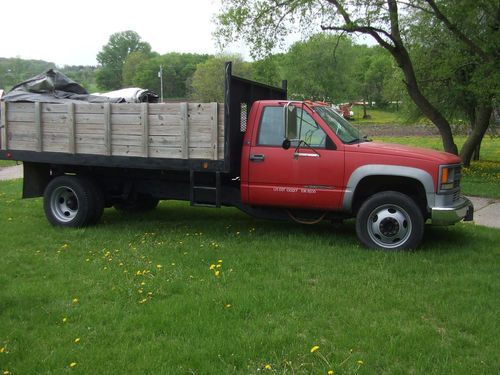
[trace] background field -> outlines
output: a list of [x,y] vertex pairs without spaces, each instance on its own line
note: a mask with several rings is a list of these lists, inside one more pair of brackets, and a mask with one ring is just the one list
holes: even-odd
[[43,215],[40,199],[20,200],[21,181],[0,182],[0,218],[2,259],[0,269],[0,370],[21,374],[64,374],[69,372],[84,374],[162,373],[167,374],[326,374],[331,368],[337,374],[408,374],[492,374],[498,371],[500,270],[500,231],[464,224],[442,228],[428,228],[422,250],[395,254],[368,251],[359,247],[352,221],[339,228],[329,223],[313,226],[255,220],[230,207],[219,210],[189,208],[185,203],[165,202],[154,212],[138,218],[107,209],[99,227],[75,230],[50,227]]

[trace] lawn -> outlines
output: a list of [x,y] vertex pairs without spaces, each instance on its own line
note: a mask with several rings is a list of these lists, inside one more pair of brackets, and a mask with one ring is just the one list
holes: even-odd
[[18,163],[16,161],[8,160],[0,160],[0,168],[5,167],[14,166]]
[[372,252],[359,247],[352,221],[340,227],[328,223],[312,226],[256,220],[232,208],[215,209],[189,208],[187,203],[163,202],[156,211],[140,217],[128,215],[107,208],[100,226],[84,229],[51,228],[43,216],[40,199],[20,200],[21,181],[0,182],[0,224],[3,255],[0,272],[0,370],[21,374],[326,374],[332,369],[336,374],[496,374],[500,367],[499,348],[500,231],[467,224],[438,228],[428,228],[422,249],[414,252],[400,253]]

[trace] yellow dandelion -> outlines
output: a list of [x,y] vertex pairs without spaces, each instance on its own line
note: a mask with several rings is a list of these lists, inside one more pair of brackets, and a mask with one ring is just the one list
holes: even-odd
[[264,367],[264,369],[269,370],[273,369],[271,368],[273,367],[269,364],[266,364]]
[[230,308],[233,306],[231,304],[227,304],[226,303],[225,308]]
[[145,304],[143,303],[147,302],[147,298],[145,298],[139,301],[140,304]]
[[328,370],[327,374],[330,375],[334,375],[334,371],[332,370]]
[[221,263],[222,263],[224,262],[220,259],[216,262]]
[[312,353],[313,353],[317,351],[317,349],[318,351],[320,347],[316,345],[314,346],[310,349],[311,354]]
[[67,317],[63,317],[62,322],[65,323],[67,322]]
[[212,270],[213,270],[217,267],[216,266],[215,264],[211,264],[209,269]]
[[140,284],[141,286],[145,286],[146,284],[143,280]]
[[4,370],[3,373],[3,375],[9,375],[12,373],[8,370]]
[[157,264],[156,267],[157,269],[161,269],[162,267],[162,265],[161,264]]
[[74,339],[74,343],[78,344],[79,343],[81,339],[78,337]]
[[70,368],[72,368],[76,367],[77,363],[75,362],[71,362],[69,365]]
[[218,271],[215,271],[214,275],[217,277],[221,276],[220,275],[220,271],[216,270]]
[[358,359],[357,364],[362,365],[365,363],[361,360],[359,360]]
[[0,349],[0,353],[4,353],[5,351],[5,347],[1,347]]
[[72,301],[73,304],[76,304],[80,301],[76,298],[73,298]]

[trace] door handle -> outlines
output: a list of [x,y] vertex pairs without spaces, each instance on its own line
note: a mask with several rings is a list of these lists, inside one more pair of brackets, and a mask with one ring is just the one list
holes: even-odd
[[250,154],[250,161],[264,161],[265,157],[265,155],[261,154]]

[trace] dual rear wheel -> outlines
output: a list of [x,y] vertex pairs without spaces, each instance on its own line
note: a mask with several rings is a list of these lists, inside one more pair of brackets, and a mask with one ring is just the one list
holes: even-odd
[[[103,191],[91,178],[85,176],[67,175],[62,175],[52,179],[46,187],[44,193],[44,208],[45,214],[49,222],[54,226],[73,227],[83,227],[95,224],[99,221],[103,213],[105,202]],[[118,201],[114,203],[115,208],[120,211],[131,212],[145,212],[154,209],[158,204],[159,200],[146,195],[136,195],[130,199]]]

